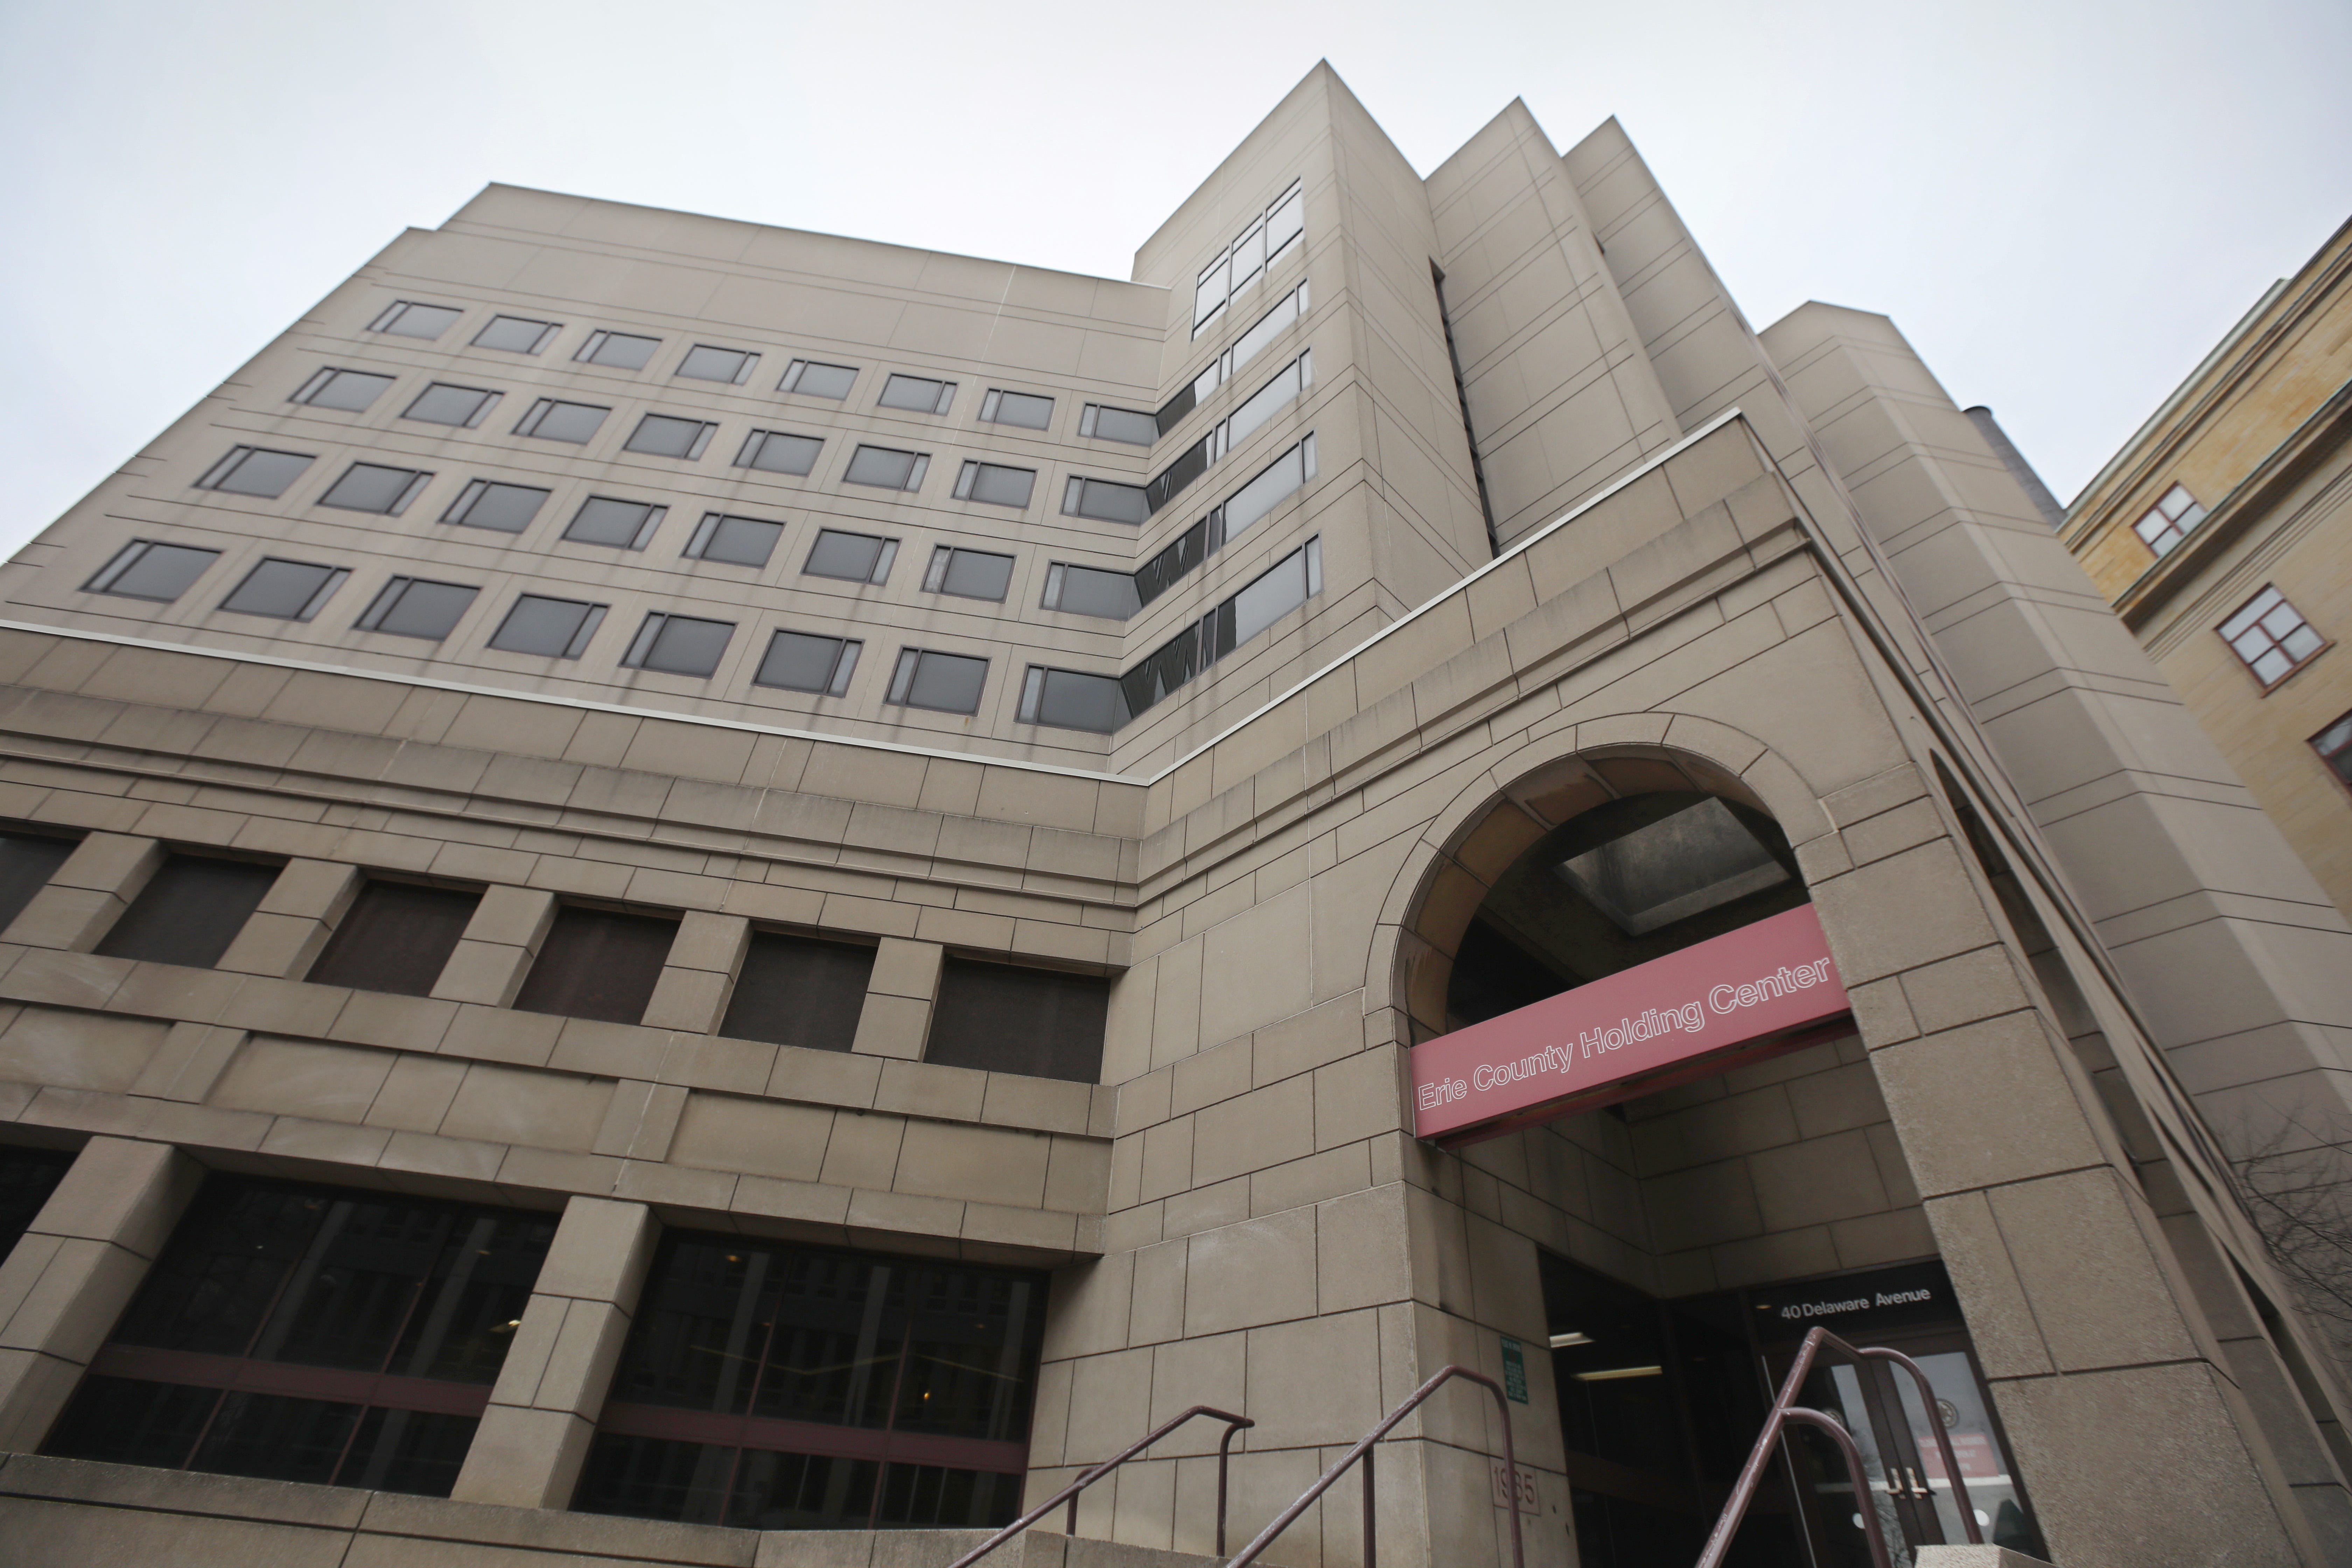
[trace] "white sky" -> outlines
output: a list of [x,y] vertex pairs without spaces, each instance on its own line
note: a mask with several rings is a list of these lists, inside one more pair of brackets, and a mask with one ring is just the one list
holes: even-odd
[[0,0],[1,342],[9,342],[0,553],[44,526],[406,226],[432,226],[492,180],[1124,277],[1135,247],[1315,62],[1327,56],[1418,169],[1433,168],[1517,95],[1562,147],[1616,113],[1759,328],[1811,297],[1891,313],[1962,405],[1987,402],[2062,500],[2071,498],[2271,282],[2296,268],[2352,211],[2352,6],[2342,0],[2040,0],[1929,5],[1830,0],[1496,0],[1126,4],[610,4],[605,0],[414,0],[399,5],[261,0]]

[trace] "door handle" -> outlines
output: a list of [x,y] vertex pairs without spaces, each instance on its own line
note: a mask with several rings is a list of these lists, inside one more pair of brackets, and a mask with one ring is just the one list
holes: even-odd
[[1931,1489],[1922,1484],[1916,1469],[1906,1466],[1904,1473],[1909,1479],[1910,1486],[1909,1496],[1917,1500],[1932,1500],[1934,1495]]

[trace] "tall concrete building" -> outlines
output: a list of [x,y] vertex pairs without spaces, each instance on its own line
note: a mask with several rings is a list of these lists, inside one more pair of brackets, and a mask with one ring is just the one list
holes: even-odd
[[1425,1379],[1469,1368],[1377,1444],[1371,1509],[1354,1472],[1273,1540],[1266,1562],[1436,1563],[1531,1563],[1606,1568],[1694,1559],[1807,1328],[1910,1352],[1933,1378],[1932,1409],[1881,1363],[1825,1363],[1802,1391],[1859,1438],[1863,1488],[1809,1435],[1774,1455],[1734,1562],[1854,1564],[1872,1520],[1909,1549],[1982,1533],[2070,1568],[2342,1563],[2352,1552],[2344,1378],[2233,1195],[2231,1158],[2286,1126],[2343,1126],[2352,935],[2070,557],[2011,468],[1883,317],[1814,304],[1753,332],[1613,121],[1561,153],[1516,102],[1425,178],[1319,66],[1140,248],[1126,282],[494,185],[439,229],[404,234],[21,552],[0,576],[0,1139],[9,1240],[0,1298],[0,1540],[44,1563],[935,1564],[1194,1405],[1239,1415],[1225,1488],[1213,1416],[1161,1438],[997,1561],[1171,1563],[1235,1552]]

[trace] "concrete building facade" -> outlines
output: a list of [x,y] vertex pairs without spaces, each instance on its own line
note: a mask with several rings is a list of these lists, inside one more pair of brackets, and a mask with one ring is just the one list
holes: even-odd
[[[1755,333],[1613,121],[1562,153],[1516,102],[1425,178],[1318,66],[1110,280],[494,185],[439,229],[404,234],[1,570],[0,1167],[20,1233],[0,1270],[0,1530],[64,1562],[936,1563],[1191,1405],[1238,1413],[1227,1522],[1237,1549],[1420,1383],[1452,1363],[1499,1383],[1450,1386],[1378,1446],[1374,1513],[1350,1478],[1275,1541],[1270,1563],[1390,1563],[1509,1562],[1602,1565],[1693,1558],[1806,1326],[1911,1350],[1936,1376],[1937,1408],[1852,1368],[1807,1385],[1865,1440],[1868,1498],[1806,1442],[1779,1457],[1737,1561],[1859,1563],[1865,1509],[1915,1549],[1962,1534],[1929,1423],[1948,1431],[1988,1539],[2062,1564],[2327,1563],[2352,1551],[2344,1381],[2236,1200],[2231,1161],[2282,1124],[2338,1125],[2352,1012],[2352,935],[1971,423],[1883,317],[1813,304]],[[1515,1122],[1431,1131],[1427,1053],[1663,963],[1696,963],[1785,914],[1817,922],[1831,1011],[1653,1078],[1607,1077]],[[1197,1560],[1216,1551],[1220,1426],[1189,1425],[1081,1494],[1075,1533],[1006,1549],[1069,1563]]]

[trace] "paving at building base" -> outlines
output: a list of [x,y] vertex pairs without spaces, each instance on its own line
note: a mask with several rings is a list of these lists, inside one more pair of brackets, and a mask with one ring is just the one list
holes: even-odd
[[[1816,303],[1753,331],[1613,120],[1562,152],[1516,102],[1424,179],[1319,66],[1139,249],[1127,282],[494,185],[437,229],[403,234],[0,572],[0,1560],[47,1563],[825,1564],[938,1568],[1191,1405],[1240,1415],[1192,1419],[988,1561],[1131,1568],[1229,1558],[1428,1378],[1468,1368],[1374,1446],[1377,1559],[1398,1568],[1510,1562],[1598,1568],[1695,1561],[1809,1328],[1908,1353],[1929,1379],[1829,1356],[1801,1390],[1860,1442],[1863,1487],[1810,1432],[1771,1459],[1732,1562],[1862,1563],[1866,1511],[1925,1568],[2352,1561],[2344,1371],[2234,1195],[2232,1160],[2351,1127],[2352,930],[2076,563],[1998,427],[1958,410],[1885,317]],[[1275,1538],[1263,1562],[1342,1568],[1372,1559],[1358,1471]]]

